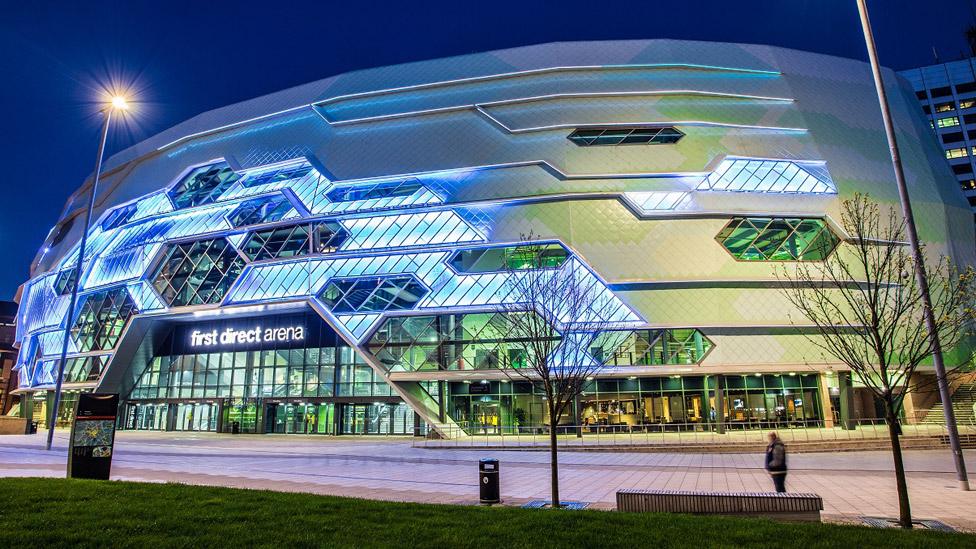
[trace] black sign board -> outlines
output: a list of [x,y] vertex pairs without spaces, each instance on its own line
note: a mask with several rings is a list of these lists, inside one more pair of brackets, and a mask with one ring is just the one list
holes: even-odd
[[490,384],[486,383],[473,383],[469,385],[468,389],[469,394],[491,394],[491,388]]
[[109,480],[112,456],[114,449],[115,428],[117,416],[119,399],[118,394],[106,394],[80,393],[70,437],[68,464],[68,477]]

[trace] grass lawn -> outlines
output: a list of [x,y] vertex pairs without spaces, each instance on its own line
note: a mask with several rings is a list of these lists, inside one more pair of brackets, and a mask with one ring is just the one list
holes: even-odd
[[819,524],[784,524],[763,520],[675,515],[647,515],[594,511],[554,511],[393,503],[313,495],[180,485],[52,479],[6,479],[0,479],[0,547],[200,547],[305,546],[470,547],[557,546],[567,549],[582,547],[726,546],[829,547],[976,547],[976,536],[919,531],[879,530],[860,527]]

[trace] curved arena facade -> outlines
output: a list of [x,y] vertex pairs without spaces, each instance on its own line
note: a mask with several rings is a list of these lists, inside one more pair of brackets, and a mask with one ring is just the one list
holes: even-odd
[[[501,370],[510,348],[499,309],[507,304],[506,277],[520,261],[520,239],[530,234],[544,244],[550,269],[576,269],[605,295],[604,313],[620,333],[611,349],[587,341],[589,356],[606,364],[566,421],[587,425],[584,432],[655,425],[692,426],[712,422],[720,412],[728,424],[832,422],[839,417],[875,416],[839,364],[830,364],[808,340],[777,284],[776,272],[785,262],[818,261],[843,250],[847,236],[839,225],[840,202],[860,191],[883,203],[898,204],[888,150],[868,66],[862,62],[766,46],[658,40],[549,44],[348,73],[202,114],[109,158],[98,187],[81,280],[73,278],[91,179],[70,198],[21,291],[18,332],[24,413],[43,417],[50,405],[63,337],[70,337],[61,421],[69,421],[73,394],[94,390],[121,394],[120,428],[141,429],[346,434],[503,433],[543,427],[543,398]],[[905,82],[885,72],[921,235],[929,247],[965,265],[973,262],[972,214]],[[80,284],[77,310],[67,311],[72,285]]]

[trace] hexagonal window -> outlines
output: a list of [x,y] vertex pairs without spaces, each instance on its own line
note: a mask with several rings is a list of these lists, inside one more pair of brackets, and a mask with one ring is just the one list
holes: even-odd
[[333,222],[316,222],[278,227],[274,227],[249,233],[242,246],[242,252],[252,261],[286,258],[312,254],[334,253],[350,235],[340,224]]
[[226,162],[220,162],[215,164],[199,167],[193,170],[168,192],[169,196],[177,209],[198,206],[214,202],[239,179],[240,175],[233,171]]
[[692,328],[675,328],[673,329],[659,329],[603,332],[597,336],[589,346],[590,353],[593,358],[608,366],[635,366],[689,364],[696,364],[701,362],[715,344],[699,330]]
[[54,289],[57,295],[68,295],[73,291],[77,278],[77,270],[73,266],[68,268],[57,273],[54,283]]
[[78,316],[71,330],[71,334],[77,345],[79,352],[111,349],[115,347],[129,318],[137,312],[135,304],[125,287],[121,287],[89,294],[83,302]]
[[138,208],[137,204],[133,203],[112,210],[101,223],[102,230],[107,231],[118,227],[128,222],[136,212]]
[[333,279],[320,294],[322,301],[335,313],[363,313],[413,309],[422,298],[428,293],[428,289],[424,286],[412,275],[399,275],[397,276],[339,279]]
[[284,195],[279,193],[274,195],[261,197],[244,201],[229,215],[228,219],[234,227],[239,227],[264,223],[270,223],[298,215],[290,200]]
[[715,238],[735,259],[743,261],[823,261],[836,248],[840,241],[823,219],[735,217],[721,231]]
[[448,262],[454,270],[460,273],[479,273],[540,268],[558,268],[569,258],[569,252],[559,244],[527,244],[523,245],[467,249],[455,252]]
[[181,306],[219,303],[244,268],[245,262],[225,238],[218,238],[172,245],[166,249],[164,260],[154,276],[153,285],[168,306]]

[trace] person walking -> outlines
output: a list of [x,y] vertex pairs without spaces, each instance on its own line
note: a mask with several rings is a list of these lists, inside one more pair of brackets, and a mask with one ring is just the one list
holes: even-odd
[[769,444],[766,449],[765,462],[765,467],[767,471],[771,476],[773,480],[776,492],[786,492],[785,483],[787,472],[787,464],[786,447],[776,432],[770,432],[768,435]]

